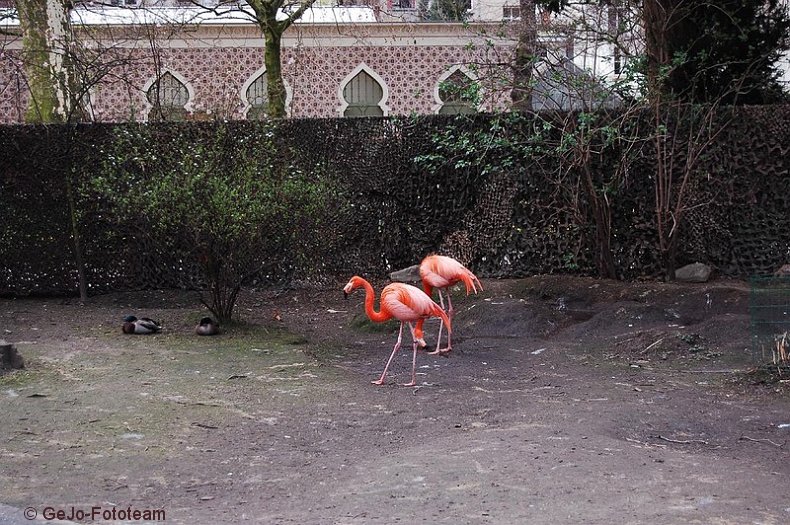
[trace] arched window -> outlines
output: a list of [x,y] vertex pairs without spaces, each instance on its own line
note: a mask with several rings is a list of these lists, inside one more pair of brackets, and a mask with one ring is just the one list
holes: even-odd
[[381,116],[385,115],[383,104],[385,97],[384,89],[381,83],[368,72],[364,66],[360,66],[353,77],[343,86],[342,93],[342,98],[344,102],[343,116],[351,117],[374,116]]
[[264,71],[253,80],[246,89],[245,97],[250,107],[246,115],[247,120],[262,120],[267,117],[268,105],[268,98],[266,73]]
[[[243,114],[247,120],[262,120],[267,118],[269,109],[268,88],[268,83],[265,66],[256,71],[245,81],[240,90],[240,95],[244,107]],[[283,77],[283,85],[285,92],[285,108],[286,114],[290,115],[290,106],[293,96],[292,90],[288,82]]]
[[441,102],[441,106],[438,111],[439,114],[470,114],[475,113],[479,100],[479,85],[467,74],[459,68],[454,71],[439,82],[438,91],[438,95]]
[[162,75],[151,84],[147,91],[147,97],[152,106],[151,110],[148,117],[148,121],[178,121],[185,120],[188,111],[186,107],[189,102],[190,96],[187,86],[169,71],[165,71]]

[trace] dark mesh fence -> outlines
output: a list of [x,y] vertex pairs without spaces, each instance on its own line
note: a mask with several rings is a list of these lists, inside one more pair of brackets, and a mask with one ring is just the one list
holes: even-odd
[[[177,139],[193,145],[216,138],[219,127],[229,130],[228,163],[239,153],[239,139],[272,140],[275,145],[258,159],[333,188],[321,206],[288,197],[279,218],[266,222],[260,244],[239,257],[257,258],[266,269],[254,278],[253,284],[343,278],[355,273],[375,277],[418,262],[426,253],[441,252],[457,257],[483,277],[513,277],[541,273],[596,274],[596,228],[580,175],[560,157],[512,145],[531,132],[529,121],[481,115],[460,119],[449,117],[295,120],[281,121],[273,131],[256,122],[148,125],[149,143],[141,148],[156,148],[161,161],[133,175],[141,186],[165,170],[179,169],[180,159],[169,156],[163,145]],[[0,130],[0,295],[75,294],[78,281],[74,238],[77,231],[91,292],[167,287],[198,288],[205,286],[193,240],[176,227],[167,239],[151,237],[144,218],[119,220],[108,201],[92,190],[91,180],[100,175],[121,186],[131,183],[129,173],[108,174],[105,160],[114,136],[127,125],[9,126]],[[790,258],[790,106],[726,109],[726,124],[700,157],[690,181],[690,206],[679,228],[678,264],[699,261],[713,265],[721,274],[740,277],[770,273]],[[611,207],[611,250],[619,278],[657,278],[664,270],[657,244],[655,209],[655,156],[647,139],[620,184],[606,198]],[[422,163],[418,159],[437,154],[444,138],[496,136],[490,148],[470,143],[466,159],[447,154],[444,162]],[[603,180],[615,169],[620,153],[611,149],[590,161],[597,179]],[[683,166],[684,147],[677,146],[676,165]]]
[[762,276],[750,278],[750,298],[749,305],[752,351],[753,360],[774,365],[786,369],[790,364],[790,278],[786,276]]

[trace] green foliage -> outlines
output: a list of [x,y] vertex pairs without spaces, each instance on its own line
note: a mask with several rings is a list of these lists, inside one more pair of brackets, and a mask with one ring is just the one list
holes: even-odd
[[434,0],[430,5],[425,16],[426,20],[437,21],[463,22],[469,19],[470,15],[468,11],[471,7],[470,0]]
[[[470,118],[457,118],[431,137],[433,147],[429,153],[414,157],[416,167],[434,173],[443,169],[463,170],[486,176],[497,173],[504,173],[527,181],[528,185],[556,187],[556,207],[567,209],[577,222],[578,227],[594,226],[596,235],[595,249],[597,269],[602,277],[617,277],[612,250],[612,211],[625,184],[625,174],[638,155],[636,149],[629,146],[638,142],[635,120],[626,118],[627,113],[608,114],[604,112],[579,111],[568,113],[542,113],[530,115],[523,113],[496,114],[489,118],[489,126],[472,126]],[[562,260],[566,270],[579,267],[575,260]]]
[[564,267],[569,271],[574,272],[579,270],[580,268],[579,264],[576,261],[575,255],[572,253],[566,253],[562,255],[562,259]]
[[449,166],[456,170],[473,169],[482,175],[486,175],[501,171],[512,171],[523,165],[525,158],[534,157],[545,153],[545,138],[550,129],[545,123],[520,113],[504,113],[492,116],[489,128],[467,125],[472,121],[464,117],[458,117],[452,121],[442,131],[432,135],[431,140],[433,147],[432,152],[414,157],[414,161],[418,168],[430,171],[435,171]]
[[788,94],[780,87],[776,65],[783,51],[790,49],[790,16],[781,2],[756,0],[744,1],[727,0],[722,2],[691,2],[680,7],[668,35],[668,49],[673,59],[665,84],[667,91],[683,101],[701,103],[720,101],[729,104],[759,104],[780,102],[787,99]]
[[[257,162],[253,156],[255,146],[250,143],[257,138],[251,135],[238,137],[237,149],[231,151],[227,130],[221,128],[209,143],[180,140],[175,133],[157,137],[149,126],[119,127],[114,142],[106,153],[100,175],[93,180],[94,187],[113,201],[118,212],[125,218],[142,217],[147,218],[147,226],[157,234],[194,232],[200,238],[223,240],[229,243],[248,236],[255,231],[255,225],[267,220],[278,204],[273,198],[275,184],[273,166]],[[264,142],[260,146],[262,156],[271,155]]]
[[[646,50],[646,54],[631,61],[630,69],[638,74],[633,77],[642,96],[669,95],[680,101],[693,103],[762,104],[782,103],[788,100],[789,94],[779,81],[780,74],[777,65],[783,53],[790,48],[790,15],[784,2],[777,0],[727,0],[718,2],[667,0],[653,0],[637,3],[642,14],[642,22],[657,26],[643,28],[646,34],[656,35],[655,48]],[[535,4],[551,12],[560,12],[571,3],[567,0],[536,0]],[[652,65],[658,93],[647,93],[644,82]],[[591,3],[610,8],[619,4],[603,0],[599,0]],[[649,64],[648,57],[661,58],[667,62]],[[648,12],[661,13],[655,20],[644,15]]]
[[480,84],[471,80],[464,82],[458,82],[452,77],[439,83],[439,89],[440,97],[444,102],[453,101],[466,103],[473,107],[477,107],[480,104],[482,96]]
[[179,127],[123,126],[117,128],[112,142],[101,155],[103,160],[99,175],[92,179],[92,189],[110,202],[116,222],[126,226],[133,225],[162,249],[187,251],[201,267],[212,294],[210,308],[222,323],[229,321],[239,289],[269,269],[293,266],[309,258],[308,243],[298,247],[303,237],[308,237],[320,228],[327,209],[333,209],[338,189],[318,174],[303,172],[288,161],[288,156],[276,149],[272,124],[257,123],[250,126],[229,128],[223,125],[207,129],[212,133],[200,134],[201,126],[187,125]]
[[547,10],[551,12],[559,12],[571,2],[568,0],[535,0],[535,4],[543,7]]

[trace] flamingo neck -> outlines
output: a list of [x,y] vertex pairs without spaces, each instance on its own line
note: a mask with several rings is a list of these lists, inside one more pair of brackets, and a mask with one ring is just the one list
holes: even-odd
[[375,293],[371,284],[363,279],[363,286],[365,290],[365,311],[370,320],[376,322],[383,322],[392,318],[392,314],[385,310],[375,311],[374,305],[375,299]]

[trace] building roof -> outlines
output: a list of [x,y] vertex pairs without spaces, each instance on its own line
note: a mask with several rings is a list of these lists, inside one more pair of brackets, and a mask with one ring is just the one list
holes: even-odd
[[[254,15],[247,5],[230,9],[219,9],[211,11],[195,6],[173,7],[140,7],[134,8],[122,7],[92,6],[78,7],[71,12],[72,25],[95,26],[111,26],[185,24],[217,25],[250,24],[254,23]],[[376,19],[374,11],[371,7],[356,6],[352,7],[311,7],[294,23],[319,24],[374,23]],[[11,27],[20,25],[14,9],[0,9],[0,26]],[[279,20],[286,19],[282,9],[278,15]]]
[[538,111],[563,111],[611,109],[621,106],[623,101],[605,82],[592,76],[590,72],[576,66],[570,58],[549,52],[545,60],[538,63],[535,69],[536,81],[533,91],[533,110]]

